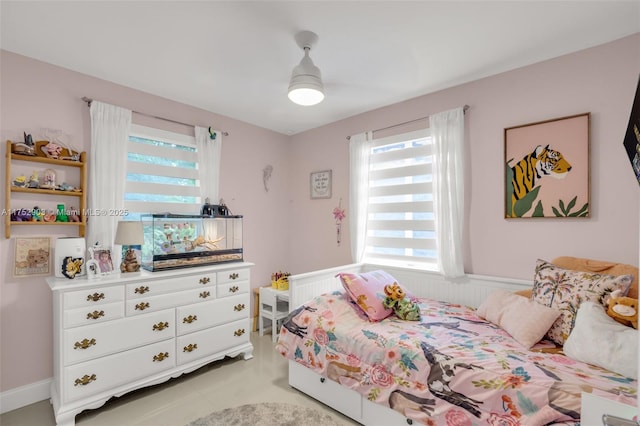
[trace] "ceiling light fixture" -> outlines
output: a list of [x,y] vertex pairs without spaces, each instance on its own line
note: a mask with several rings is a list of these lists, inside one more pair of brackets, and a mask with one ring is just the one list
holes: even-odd
[[290,100],[297,104],[305,106],[310,106],[320,103],[324,98],[324,89],[319,68],[315,66],[309,55],[310,48],[317,42],[318,37],[315,33],[308,31],[300,31],[295,38],[297,43],[304,51],[304,56],[300,63],[293,70],[288,91],[288,96]]

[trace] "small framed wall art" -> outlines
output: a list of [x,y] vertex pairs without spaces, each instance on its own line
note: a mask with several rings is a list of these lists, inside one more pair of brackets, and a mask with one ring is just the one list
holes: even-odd
[[587,218],[590,214],[589,185],[590,181],[589,162],[590,112],[581,114],[521,125],[504,129],[505,175],[505,218]]
[[332,170],[325,170],[323,171],[312,172],[310,175],[310,193],[311,199],[326,199],[331,198],[332,194]]
[[15,237],[15,252],[13,274],[14,277],[24,277],[38,275],[50,275],[52,271],[51,266],[51,237]]

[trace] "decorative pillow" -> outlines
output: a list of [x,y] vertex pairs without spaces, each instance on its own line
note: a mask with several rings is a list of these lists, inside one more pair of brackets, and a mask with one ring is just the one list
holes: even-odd
[[564,353],[571,358],[597,366],[637,380],[638,376],[638,330],[620,324],[606,314],[604,307],[594,302],[583,302],[578,310],[575,325],[564,346]]
[[487,297],[477,309],[477,315],[497,325],[512,336],[515,340],[528,349],[540,341],[560,314],[559,310],[547,307],[527,298],[505,290],[496,290]]
[[[378,321],[387,317],[393,313],[393,309],[384,307],[383,302],[386,296],[384,289],[387,285],[397,284],[395,278],[385,271],[381,270],[357,274],[351,273],[342,273],[338,274],[345,290],[354,303],[358,305],[365,313],[371,321]],[[405,295],[410,296],[405,290]]]
[[543,305],[560,310],[561,314],[548,331],[547,338],[562,346],[574,327],[576,313],[582,302],[590,301],[604,305],[607,296],[614,290],[621,290],[622,294],[626,294],[633,279],[633,275],[626,275],[614,276],[589,272],[583,272],[564,269],[544,260],[538,259],[536,265],[532,296],[533,300]]

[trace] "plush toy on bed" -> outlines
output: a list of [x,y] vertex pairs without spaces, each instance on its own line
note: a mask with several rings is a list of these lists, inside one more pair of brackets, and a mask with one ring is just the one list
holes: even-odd
[[638,329],[638,299],[620,296],[620,291],[618,290],[612,292],[608,301],[608,305],[607,314],[615,320],[627,326],[632,326],[636,329]]
[[406,297],[403,289],[395,282],[391,285],[387,285],[383,288],[386,295],[382,305],[389,309],[393,309],[394,313],[401,319],[411,321],[420,321],[420,312],[418,304]]

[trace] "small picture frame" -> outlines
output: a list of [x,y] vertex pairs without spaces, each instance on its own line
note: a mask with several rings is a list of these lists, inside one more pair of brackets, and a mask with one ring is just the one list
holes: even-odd
[[13,276],[17,278],[38,275],[50,275],[52,271],[51,258],[51,237],[15,237],[15,244]]
[[311,199],[327,199],[331,198],[332,194],[332,170],[325,170],[323,171],[312,172],[310,175],[310,195]]
[[98,270],[101,275],[109,274],[113,273],[115,269],[113,264],[111,252],[109,249],[98,248],[93,250],[93,259],[97,262]]

